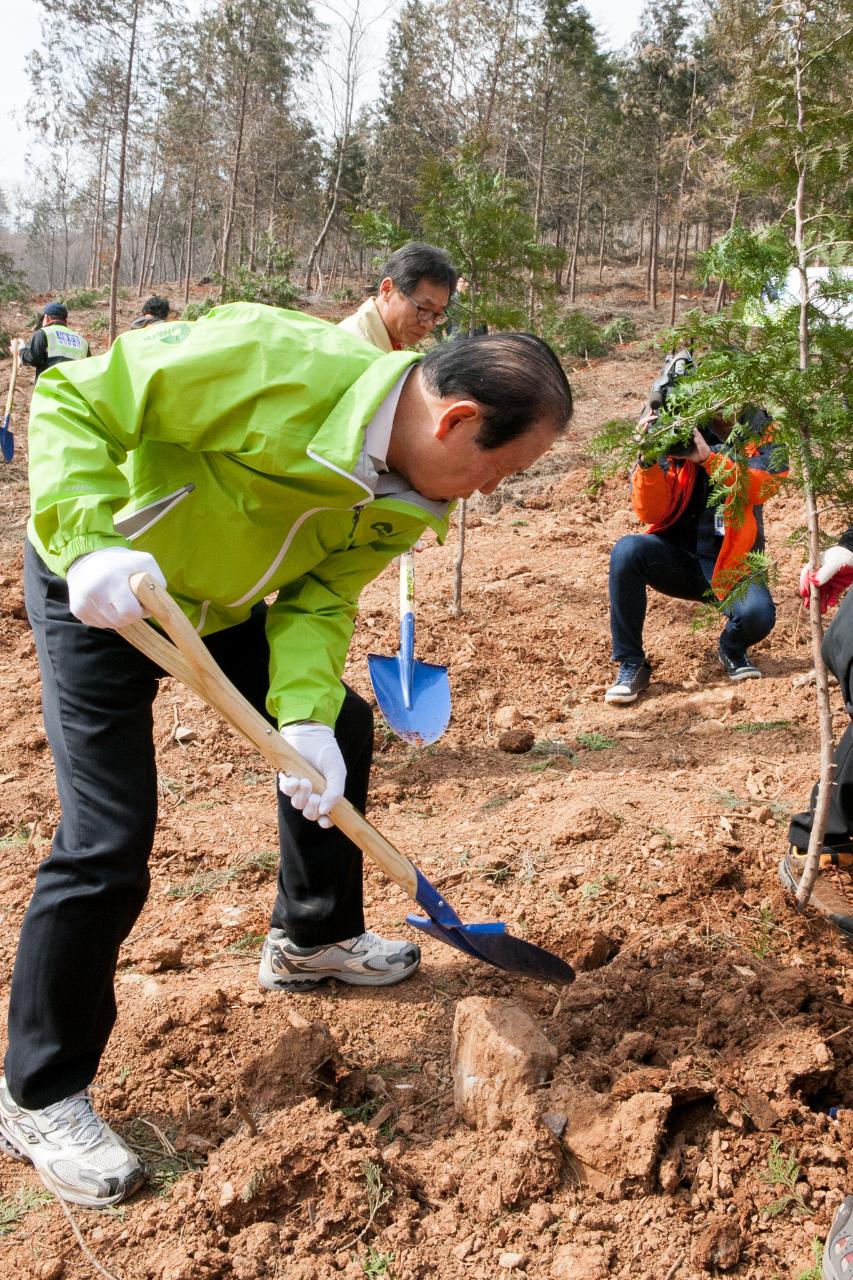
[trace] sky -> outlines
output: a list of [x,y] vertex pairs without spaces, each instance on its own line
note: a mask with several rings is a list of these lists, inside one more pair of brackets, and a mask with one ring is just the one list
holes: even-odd
[[[0,190],[10,193],[15,186],[27,184],[27,133],[24,109],[33,89],[25,70],[27,55],[40,44],[40,25],[43,15],[35,0],[0,0],[0,12],[6,11],[9,20],[4,24],[3,101],[0,105]],[[627,43],[637,26],[645,0],[583,0],[601,34],[604,46],[617,51]],[[363,13],[372,11],[385,15],[374,23],[371,30],[374,46],[370,62],[381,63],[387,31],[400,4],[386,0],[366,0],[362,7]],[[99,0],[92,0],[95,7]]]

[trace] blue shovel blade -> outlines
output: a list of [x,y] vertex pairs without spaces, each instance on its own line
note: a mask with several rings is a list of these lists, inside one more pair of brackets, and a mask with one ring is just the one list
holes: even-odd
[[405,741],[415,744],[430,744],[442,736],[449,722],[451,711],[451,698],[447,667],[414,660],[408,663],[399,654],[392,657],[368,654],[369,675],[380,711],[392,730]]
[[576,974],[569,964],[546,950],[509,934],[503,922],[463,924],[456,913],[419,869],[415,868],[417,875],[416,901],[428,913],[426,918],[413,914],[406,915],[407,923],[466,954],[503,970],[523,976],[566,985],[574,980]]
[[10,428],[10,415],[6,415],[0,428],[0,451],[5,462],[11,462],[14,455],[14,439],[13,434]]

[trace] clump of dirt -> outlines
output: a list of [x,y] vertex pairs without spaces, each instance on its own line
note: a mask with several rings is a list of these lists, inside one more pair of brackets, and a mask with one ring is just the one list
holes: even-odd
[[[328,988],[301,997],[259,991],[255,972],[274,894],[276,836],[272,778],[258,756],[176,681],[164,680],[155,708],[161,802],[148,905],[119,957],[117,1026],[95,1086],[95,1104],[149,1164],[148,1187],[113,1214],[75,1214],[88,1250],[120,1280],[390,1277],[394,1280],[523,1277],[539,1280],[696,1280],[716,1273],[759,1280],[805,1272],[849,1181],[848,1158],[853,1130],[852,983],[849,950],[815,914],[797,915],[775,877],[789,813],[803,806],[817,765],[808,640],[795,590],[800,554],[787,538],[803,521],[795,493],[782,493],[765,511],[769,550],[779,564],[778,625],[754,653],[765,678],[732,691],[715,659],[716,632],[692,629],[695,605],[652,596],[646,632],[654,672],[649,692],[632,708],[608,707],[601,696],[611,678],[606,582],[609,548],[635,526],[624,478],[594,478],[584,444],[605,420],[636,414],[659,362],[640,342],[570,372],[578,407],[571,433],[537,467],[470,511],[460,619],[450,614],[455,546],[428,545],[418,559],[419,656],[449,666],[454,718],[439,744],[415,751],[377,725],[371,820],[422,868],[467,921],[495,920],[575,964],[578,979],[562,990],[503,974],[427,939],[421,971],[396,989]],[[22,603],[20,542],[27,509],[24,374],[16,410],[17,459],[0,470],[3,541],[0,600],[3,760],[0,766],[0,978],[7,993],[18,928],[59,814],[40,713],[37,665]],[[522,1089],[502,1128],[473,1130],[454,1107],[450,1038],[458,1003],[473,996],[512,1002],[555,1048],[552,1078]],[[43,1280],[88,1280],[94,1270],[31,1168],[0,1157],[0,1271]],[[366,653],[397,651],[397,591],[393,568],[365,592],[346,678],[367,693]],[[365,870],[368,924],[389,935],[405,934],[407,902],[376,868]],[[609,313],[637,306],[636,282],[627,277],[593,301]],[[527,751],[501,749],[506,731],[521,732]],[[836,695],[837,729],[847,717]]]

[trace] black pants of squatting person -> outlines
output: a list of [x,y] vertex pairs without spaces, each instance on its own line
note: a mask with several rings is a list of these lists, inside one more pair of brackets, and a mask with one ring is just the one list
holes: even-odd
[[[6,1076],[13,1098],[25,1108],[42,1108],[88,1086],[93,1079],[117,1015],[113,984],[119,950],[143,908],[150,884],[148,864],[156,824],[157,787],[152,729],[152,706],[163,671],[113,631],[86,627],[69,613],[66,582],[50,572],[28,542],[25,551],[25,598],[41,671],[44,721],[55,764],[61,815],[49,857],[42,863],[22,926],[11,988]],[[361,852],[335,828],[325,830],[306,820],[276,788],[281,858],[271,924],[284,930],[300,946],[322,945],[357,935],[364,930]],[[207,638],[208,651],[249,701],[265,714],[269,654],[264,628],[265,606],[260,605],[246,622]],[[335,731],[347,768],[346,798],[364,812],[372,753],[373,717],[370,705],[348,688]]]

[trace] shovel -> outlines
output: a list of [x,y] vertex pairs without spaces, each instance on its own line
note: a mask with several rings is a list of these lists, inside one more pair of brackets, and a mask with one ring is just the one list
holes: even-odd
[[[133,575],[129,583],[146,611],[165,631],[174,644],[145,622],[135,622],[120,630],[124,637],[166,671],[182,681],[254,745],[276,770],[310,778],[314,787],[323,790],[322,776],[298,755],[226,678],[177,604],[148,574]],[[550,952],[506,932],[504,923],[463,924],[456,913],[416,866],[380,834],[344,797],[330,811],[331,820],[412,899],[426,912],[426,916],[408,915],[408,923],[474,958],[510,972],[555,983],[570,983],[576,974],[568,964]]]
[[2,425],[0,429],[0,451],[5,462],[11,462],[14,455],[14,438],[10,424],[12,404],[16,383],[18,364],[18,344],[16,339],[9,345],[12,361],[11,375]]
[[414,658],[415,621],[414,612],[414,552],[410,551],[400,556],[400,651],[393,657],[368,654],[369,675],[380,711],[390,727],[401,739],[414,744],[430,744],[442,736],[449,722],[451,710],[450,688],[446,667],[419,661]]

